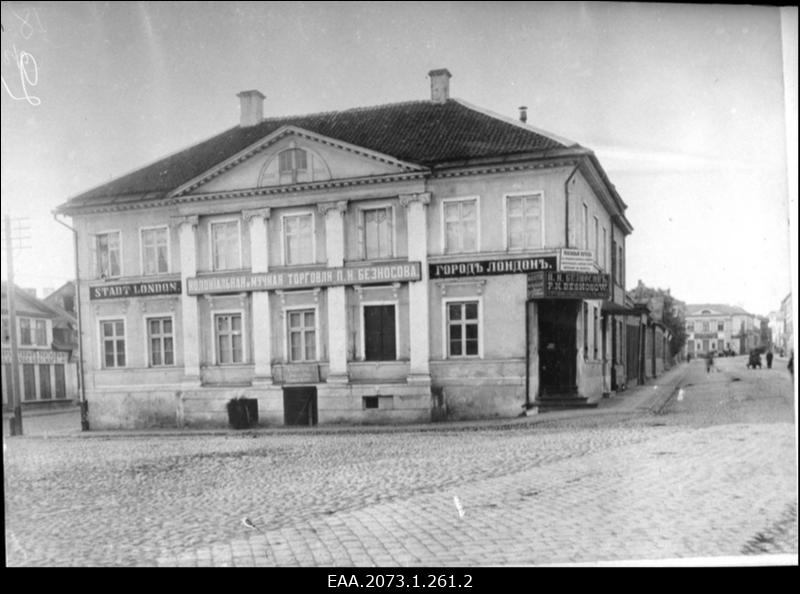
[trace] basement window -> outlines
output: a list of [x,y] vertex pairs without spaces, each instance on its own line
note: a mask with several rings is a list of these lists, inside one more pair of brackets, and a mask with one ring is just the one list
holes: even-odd
[[362,397],[363,405],[363,409],[393,409],[393,395],[371,395]]

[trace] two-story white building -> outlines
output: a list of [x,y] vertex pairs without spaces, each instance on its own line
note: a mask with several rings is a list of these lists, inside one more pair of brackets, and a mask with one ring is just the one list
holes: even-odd
[[734,354],[732,355],[747,354],[751,350],[762,345],[760,323],[759,318],[740,307],[721,304],[693,304],[686,307],[685,319],[687,336],[686,347],[686,354],[690,356],[704,356],[709,352]]
[[86,388],[92,427],[226,424],[226,403],[237,397],[257,401],[259,424],[371,423],[509,416],[550,404],[592,405],[612,389],[612,376],[624,378],[624,280],[625,238],[632,231],[621,199],[593,153],[577,144],[449,97],[449,71],[431,70],[431,99],[300,116],[263,117],[264,95],[257,91],[240,92],[241,123],[201,143],[69,200],[57,210],[72,217],[79,236],[80,285],[87,371]]

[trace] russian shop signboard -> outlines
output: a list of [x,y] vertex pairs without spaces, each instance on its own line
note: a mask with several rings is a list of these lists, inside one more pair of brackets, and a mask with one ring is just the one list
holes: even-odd
[[599,273],[542,271],[528,274],[528,299],[608,299],[610,295],[610,275]]
[[91,300],[166,295],[177,294],[181,294],[182,289],[180,280],[173,280],[169,281],[156,281],[120,284],[105,284],[88,287]]
[[566,272],[596,272],[593,252],[589,250],[563,249],[560,252],[560,263],[559,270]]
[[537,271],[556,270],[557,266],[557,256],[552,255],[521,258],[494,260],[479,260],[429,264],[429,274],[431,279],[438,279],[496,275],[526,273]]
[[416,281],[421,279],[421,262],[404,262],[389,264],[373,264],[333,268],[323,267],[289,271],[274,271],[262,273],[244,273],[229,275],[204,276],[187,279],[187,295],[194,295],[274,290],[286,290],[329,286],[375,284]]

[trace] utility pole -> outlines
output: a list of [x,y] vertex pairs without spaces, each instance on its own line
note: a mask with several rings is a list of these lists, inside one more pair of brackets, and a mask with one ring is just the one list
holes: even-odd
[[[9,328],[11,348],[11,390],[9,402],[13,409],[13,417],[10,423],[10,434],[14,436],[23,434],[23,424],[21,406],[21,396],[19,370],[18,345],[18,328],[15,309],[16,287],[14,283],[13,250],[30,247],[22,244],[23,240],[30,238],[26,234],[30,229],[22,225],[22,219],[14,219],[15,225],[12,229],[12,219],[6,214],[4,221],[5,246],[8,270],[7,295],[9,319]],[[14,245],[15,240],[18,244]]]

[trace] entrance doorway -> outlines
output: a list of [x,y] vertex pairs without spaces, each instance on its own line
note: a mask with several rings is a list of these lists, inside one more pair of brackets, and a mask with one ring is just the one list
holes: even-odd
[[301,386],[299,387],[288,387],[283,389],[284,413],[284,421],[285,425],[300,426],[312,426],[317,424],[317,388],[312,386]]
[[580,304],[579,300],[542,300],[538,302],[538,338],[540,395],[577,395],[576,370],[577,349],[576,344],[577,318]]

